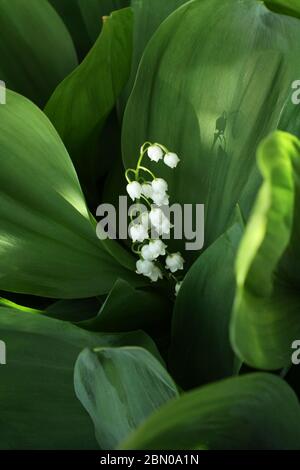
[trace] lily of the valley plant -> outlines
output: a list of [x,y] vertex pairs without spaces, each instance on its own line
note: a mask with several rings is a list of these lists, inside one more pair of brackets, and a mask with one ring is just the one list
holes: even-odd
[[[168,184],[163,178],[156,177],[155,174],[143,165],[143,159],[146,154],[153,161],[157,163],[162,160],[168,166],[172,169],[176,167],[180,160],[177,154],[170,152],[163,146],[159,144],[153,144],[146,142],[141,148],[139,158],[135,169],[129,169],[125,172],[128,183],[126,188],[128,193],[132,200],[137,202],[137,211],[140,215],[131,222],[130,233],[133,243],[132,249],[140,258],[136,264],[136,273],[146,276],[155,282],[163,278],[163,275],[175,281],[175,293],[178,294],[181,283],[174,274],[179,270],[183,270],[184,260],[179,252],[173,253],[169,253],[166,245],[160,237],[170,234],[171,228],[171,224],[169,219],[162,209],[169,205]],[[139,210],[139,206],[141,201],[148,207],[144,210]],[[160,257],[166,257],[163,262]]]

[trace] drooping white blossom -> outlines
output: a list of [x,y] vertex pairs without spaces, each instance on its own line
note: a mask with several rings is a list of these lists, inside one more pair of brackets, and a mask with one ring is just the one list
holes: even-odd
[[149,215],[150,221],[153,226],[159,235],[168,234],[170,233],[171,225],[170,221],[169,220],[164,213],[160,208],[154,208],[150,211]]
[[158,206],[168,205],[169,203],[169,197],[167,193],[168,188],[168,184],[167,183],[164,179],[160,178],[155,178],[152,182],[151,186],[152,188],[152,192],[150,196],[154,203]]
[[157,282],[158,280],[163,278],[163,275],[160,269],[156,266],[154,266],[149,276],[148,276],[151,280],[153,282]]
[[147,239],[149,238],[147,227],[141,223],[132,225],[131,226],[129,230],[130,237],[133,241],[134,242],[143,242]]
[[136,263],[136,273],[139,274],[146,276],[150,276],[152,272],[154,267],[154,263],[152,261],[139,259]]
[[168,205],[169,203],[169,197],[167,193],[160,193],[152,192],[152,196],[151,197],[155,205],[160,206]]
[[180,160],[177,154],[176,153],[168,152],[164,157],[164,163],[171,168],[176,168]]
[[163,157],[164,154],[161,148],[157,145],[153,145],[149,147],[147,151],[149,157],[152,161],[156,162],[160,161]]
[[129,183],[128,184],[126,188],[127,192],[132,200],[138,199],[141,197],[142,191],[142,186],[137,181],[133,181]]
[[166,252],[166,248],[167,246],[159,239],[155,240],[151,240],[148,244],[143,246],[141,250],[141,254],[143,258],[143,259],[152,261],[156,259],[160,256],[165,256]]
[[168,189],[168,185],[166,181],[162,178],[154,178],[152,182],[152,188],[154,192],[159,193],[166,193]]
[[151,183],[143,183],[142,186],[142,194],[147,198],[152,198],[153,188]]
[[155,282],[159,280],[157,279],[162,279],[163,276],[161,271],[152,261],[146,260],[141,260],[141,259],[137,261],[136,266],[136,273],[148,277],[153,282]]
[[183,270],[184,260],[183,258],[179,252],[176,253],[174,253],[167,256],[166,261],[166,269],[168,269],[173,273],[174,273],[179,270]]
[[139,222],[148,230],[149,230],[150,226],[149,212],[145,211],[143,211],[140,216],[139,218]]

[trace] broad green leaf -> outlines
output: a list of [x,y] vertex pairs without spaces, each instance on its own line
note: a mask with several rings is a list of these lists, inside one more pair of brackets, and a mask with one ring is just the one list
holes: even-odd
[[[89,34],[87,30],[85,22],[83,18],[81,10],[79,6],[79,0],[48,0],[51,4],[56,10],[64,22],[68,29],[71,35],[79,57],[80,61],[85,57],[89,50],[92,46],[92,42]],[[85,3],[90,3],[92,0],[85,0]],[[99,26],[99,32],[100,30],[100,24]],[[93,19],[96,21],[96,18]]]
[[93,44],[96,40],[101,30],[102,24],[102,18],[111,14],[113,11],[121,9],[129,6],[131,0],[77,0],[81,14],[90,38],[90,39]]
[[134,289],[130,284],[118,278],[107,297],[98,297],[86,299],[68,300],[61,300],[54,303],[47,308],[43,313],[49,317],[72,322],[78,326],[87,330],[97,332],[127,332],[135,330],[142,330],[148,333],[157,341],[163,339],[168,332],[170,326],[171,314],[171,302],[164,296],[151,290]]
[[[126,100],[131,93],[140,61],[146,47],[149,41],[162,22],[174,11],[189,0],[169,0],[165,1],[159,0],[131,0],[131,5],[133,10],[134,16],[133,50],[132,67],[129,82],[126,88],[124,99]],[[85,0],[80,0],[83,4]]]
[[0,106],[0,146],[1,162],[0,185],[1,198],[0,213],[0,241],[1,263],[0,289],[4,290],[58,298],[72,298],[89,297],[108,292],[119,277],[134,283],[141,281],[134,273],[134,259],[113,240],[100,241],[97,237],[95,225],[89,213],[72,163],[58,135],[44,114],[28,100],[12,92],[8,92],[7,104]]
[[74,393],[73,378],[74,365],[80,351],[86,347],[136,345],[148,348],[149,340],[144,334],[97,334],[88,332],[68,323],[51,319],[41,315],[17,311],[0,307],[0,339],[6,343],[7,355],[7,365],[1,365],[0,374],[0,449],[84,449],[97,448],[92,425],[88,417],[84,412]]
[[246,206],[251,204],[255,195],[249,188],[256,189],[257,183],[249,180],[258,177],[255,171],[255,151],[262,138],[277,127],[282,109],[290,92],[291,84],[300,74],[300,20],[271,12],[261,1],[247,0],[240,2],[233,0],[196,0],[180,7],[163,22],[147,46],[140,65],[136,81],[125,112],[123,131],[123,145],[124,163],[127,168],[133,166],[141,144],[146,141],[160,142],[180,155],[182,161],[176,170],[171,170],[162,164],[151,163],[150,170],[168,180],[172,202],[187,203],[204,203],[206,208],[206,247],[224,232],[237,202],[243,198],[244,190],[248,191],[247,201],[242,201]]
[[297,93],[297,89],[293,88],[295,80],[291,85],[291,90],[281,114],[280,121],[277,129],[288,132],[298,137],[300,136],[300,106],[295,104],[294,99],[294,94]]
[[275,12],[284,14],[297,17],[298,18],[300,18],[300,4],[298,0],[264,0],[266,5]]
[[77,66],[77,57],[70,34],[57,13],[46,0],[0,0],[0,55],[1,59],[0,70],[0,77],[6,84],[7,88],[12,89],[28,97],[41,106],[45,104],[58,83]]
[[96,40],[102,28],[102,20],[103,16],[107,16],[112,12],[129,6],[129,0],[49,0],[50,2],[57,11],[70,31],[80,59],[80,61],[84,58]]
[[111,158],[110,154],[104,153],[99,145],[99,136],[102,128],[129,76],[131,60],[132,38],[132,24],[133,20],[131,9],[127,8],[114,13],[104,21],[103,29],[98,39],[88,55],[78,68],[59,85],[50,99],[45,109],[46,113],[56,128],[70,153],[74,163],[80,174],[81,181],[87,186],[96,183],[95,179],[99,174],[99,161]]
[[42,311],[40,310],[35,309],[20,305],[14,302],[4,298],[0,297],[0,305],[1,307],[10,308],[16,311],[31,313],[42,314]]
[[167,299],[155,292],[134,289],[130,284],[120,279],[115,284],[106,299],[96,317],[80,323],[80,326],[93,331],[109,331],[113,332],[122,331],[129,331],[141,329],[152,334],[162,334],[168,325],[171,317],[171,306]]
[[202,384],[230,376],[234,374],[236,365],[236,360],[229,341],[229,325],[235,290],[234,263],[237,249],[244,229],[240,223],[236,223],[201,255],[188,272],[176,300],[173,318],[172,339],[170,357],[171,369],[179,384],[185,388],[193,388]]
[[52,318],[55,318],[60,320],[69,321],[75,323],[81,321],[87,320],[96,316],[101,306],[100,298],[94,298],[71,300],[61,300],[54,303],[47,308],[44,312],[44,314]]
[[240,377],[227,379],[223,381],[208,385],[188,393],[167,404],[154,414],[122,445],[122,449],[185,450],[203,449],[220,450],[273,450],[300,449],[300,408],[297,398],[291,388],[281,379],[270,374],[255,373]]
[[99,348],[92,350],[86,349],[80,354],[75,367],[75,389],[77,396],[90,415],[95,426],[97,441],[102,449],[113,449],[150,415],[158,408],[171,399],[178,395],[176,385],[161,364],[147,351],[141,348]]
[[237,290],[231,327],[231,337],[233,346],[238,355],[247,363],[257,368],[270,369],[278,369],[290,364],[292,352],[291,346],[294,340],[300,337],[300,297],[299,292],[300,278],[299,274],[300,252],[299,247],[300,225],[299,219],[300,209],[300,143],[297,138],[287,133],[277,132],[268,137],[260,146],[258,152],[258,162],[264,181],[259,193],[238,254],[236,265]]

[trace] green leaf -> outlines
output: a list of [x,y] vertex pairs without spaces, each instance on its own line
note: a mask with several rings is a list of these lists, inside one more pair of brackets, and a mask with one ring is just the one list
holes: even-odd
[[127,8],[114,13],[109,17],[105,19],[102,32],[89,54],[76,70],[59,85],[50,99],[45,109],[46,113],[58,131],[66,146],[80,175],[81,182],[85,185],[96,184],[95,178],[99,176],[99,158],[104,161],[111,156],[102,152],[98,145],[100,132],[104,124],[128,78],[130,70],[132,42],[132,24],[133,20],[131,9]]
[[298,0],[264,0],[266,5],[272,10],[278,13],[284,14],[297,17],[298,18],[300,18],[300,5]]
[[20,305],[14,302],[4,298],[0,297],[0,305],[1,307],[10,308],[16,311],[17,310],[21,312],[34,313],[41,314],[44,313],[40,310],[35,309],[28,307]]
[[137,345],[148,347],[150,340],[143,334],[97,334],[88,332],[68,323],[51,319],[41,315],[17,311],[0,307],[0,339],[6,343],[7,355],[7,364],[1,366],[0,385],[0,449],[86,449],[97,448],[92,425],[88,417],[84,412],[74,393],[73,380],[74,365],[80,351],[86,347]]
[[[180,155],[182,161],[176,170],[171,170],[161,163],[157,164],[151,163],[150,169],[168,181],[172,202],[187,203],[204,203],[206,208],[206,247],[225,231],[237,202],[243,198],[245,188],[256,188],[256,183],[249,180],[257,177],[255,170],[255,151],[262,138],[276,128],[293,80],[300,75],[300,33],[299,20],[271,12],[261,1],[247,0],[240,2],[233,0],[196,0],[180,7],[163,22],[149,43],[142,58],[134,88],[127,105],[123,128],[123,145],[124,163],[126,168],[134,166],[141,143],[148,141],[160,142]],[[247,196],[249,206],[255,195],[251,189]]]
[[44,314],[52,318],[55,318],[61,320],[73,322],[73,323],[82,321],[87,320],[96,316],[101,306],[101,302],[99,298],[94,297],[94,298],[71,300],[61,300],[54,303],[47,308],[44,312]]
[[[140,61],[148,43],[151,38],[162,22],[174,11],[189,0],[169,0],[165,1],[159,0],[151,0],[151,3],[147,0],[131,0],[131,5],[133,10],[134,16],[133,50],[132,67],[129,81],[126,87],[125,96],[123,96],[123,100],[127,100],[132,90]],[[83,4],[85,0],[80,0]]]
[[209,385],[188,393],[164,406],[147,420],[121,447],[125,449],[181,450],[185,449],[240,450],[269,450],[300,449],[300,410],[298,400],[291,388],[281,379],[270,374],[257,373],[229,379]]
[[185,388],[192,388],[208,382],[214,381],[234,374],[236,367],[236,360],[229,341],[229,324],[235,292],[234,261],[243,230],[241,223],[236,223],[201,255],[188,272],[176,300],[173,318],[172,339],[170,357],[171,369],[179,384]]
[[1,263],[0,289],[4,290],[58,298],[72,298],[89,297],[108,292],[119,277],[134,283],[141,281],[134,273],[134,259],[113,240],[100,241],[96,235],[96,227],[89,213],[75,172],[70,159],[60,139],[45,115],[28,100],[12,92],[8,92],[7,104],[0,107],[0,147],[1,161],[0,186],[1,195],[0,216],[0,241]]
[[131,0],[77,0],[82,16],[84,22],[92,43],[95,42],[101,30],[102,24],[102,18],[111,14],[113,11],[121,9],[129,6]]
[[131,331],[137,329],[141,329],[152,334],[162,334],[168,325],[171,317],[171,305],[166,298],[152,291],[145,291],[134,289],[130,284],[120,279],[115,284],[106,299],[96,317],[80,323],[80,326],[93,331],[106,331],[110,332],[125,331]]
[[176,385],[161,364],[146,350],[139,348],[99,348],[92,350],[86,349],[80,354],[75,367],[75,389],[77,396],[90,415],[94,423],[98,442],[102,449],[113,449],[153,412],[170,399],[178,395]]
[[57,11],[70,31],[81,62],[89,51],[98,37],[102,27],[102,20],[103,16],[107,16],[112,12],[129,6],[129,0],[49,0],[50,2]]
[[[79,4],[79,0],[48,0],[58,13],[64,22],[68,29],[71,35],[79,57],[80,61],[85,57],[89,50],[92,46],[92,42],[86,27]],[[99,22],[99,33],[101,28],[100,23],[100,19]],[[85,0],[86,3],[91,2],[91,0]],[[97,19],[95,16],[94,20],[96,23]]]
[[254,367],[266,369],[278,369],[290,363],[292,353],[291,344],[300,334],[300,297],[299,292],[300,278],[299,274],[300,252],[299,248],[300,226],[300,143],[297,138],[287,133],[277,132],[268,137],[261,145],[258,151],[258,162],[264,181],[259,193],[239,251],[236,266],[237,290],[231,328],[231,336],[234,349],[243,360]]
[[77,66],[77,56],[69,33],[59,16],[46,0],[0,0],[0,55],[1,59],[0,70],[0,78],[5,81],[7,87],[16,91],[26,96],[42,106],[47,100],[58,83]]

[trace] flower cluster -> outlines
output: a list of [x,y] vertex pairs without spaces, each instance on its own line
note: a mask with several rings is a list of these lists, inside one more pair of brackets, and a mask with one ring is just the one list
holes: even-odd
[[[145,202],[147,210],[141,211],[136,219],[131,221],[129,232],[131,238],[133,242],[132,250],[139,255],[139,259],[136,264],[136,272],[141,275],[148,277],[153,283],[164,277],[171,278],[176,282],[175,290],[176,296],[180,288],[181,283],[175,275],[176,272],[183,269],[184,264],[184,260],[180,253],[169,253],[166,245],[160,237],[169,235],[172,227],[169,219],[166,215],[164,209],[169,206],[168,184],[163,178],[156,177],[152,171],[141,164],[146,154],[151,161],[157,163],[161,161],[166,165],[172,169],[176,168],[180,160],[176,154],[168,151],[168,149],[161,144],[146,142],[141,148],[139,158],[135,169],[129,169],[126,171],[127,187],[127,192],[131,199],[138,204]],[[165,257],[164,263],[160,258]]]

